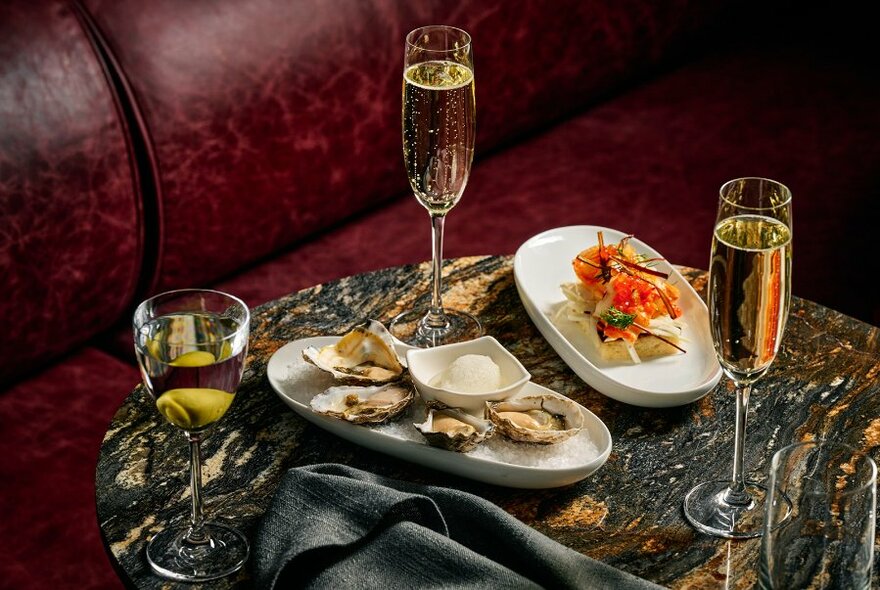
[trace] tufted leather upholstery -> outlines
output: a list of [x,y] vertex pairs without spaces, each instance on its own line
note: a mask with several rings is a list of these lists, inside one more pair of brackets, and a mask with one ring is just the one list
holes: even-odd
[[[479,142],[483,153],[572,113],[666,56],[720,12],[719,3],[668,2],[664,8],[646,0],[621,3],[566,1],[549,10],[545,3],[526,0],[497,4],[471,0],[455,3],[433,1],[389,10],[385,3],[359,0],[283,2],[260,0],[245,3],[160,0],[151,2],[84,0],[99,33],[117,59],[121,74],[129,83],[155,161],[161,212],[157,290],[211,281],[346,218],[374,208],[407,188],[401,169],[399,118],[402,41],[407,31],[424,22],[457,22],[480,40],[476,48]],[[582,56],[592,55],[587,68]]]
[[94,348],[89,348],[71,356],[33,377],[20,382],[0,396],[0,490],[4,511],[0,524],[0,588],[13,590],[46,589],[106,590],[121,587],[103,550],[95,505],[95,463],[107,425],[121,402],[120,392],[129,390],[139,377],[136,368]]
[[129,305],[134,294],[143,253],[139,190],[127,141],[126,127],[101,63],[73,11],[65,2],[0,2],[0,233],[0,314],[4,332],[0,342],[0,382],[39,366],[110,326]]

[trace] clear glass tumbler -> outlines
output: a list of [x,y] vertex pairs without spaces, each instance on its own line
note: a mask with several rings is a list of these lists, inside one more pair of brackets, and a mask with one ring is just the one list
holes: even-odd
[[827,589],[868,590],[871,582],[875,534],[877,469],[874,461],[866,454],[845,444],[828,441],[793,443],[774,454],[770,470],[768,499],[766,503],[759,573],[759,587],[765,589]]

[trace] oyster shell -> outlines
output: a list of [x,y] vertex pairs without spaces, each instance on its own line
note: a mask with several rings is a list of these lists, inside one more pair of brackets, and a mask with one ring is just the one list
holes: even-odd
[[370,320],[350,331],[334,344],[318,348],[311,346],[303,350],[303,358],[308,362],[330,373],[338,380],[344,383],[371,384],[381,384],[397,380],[403,375],[405,367],[394,346],[392,337],[381,322]]
[[487,417],[501,434],[515,441],[548,444],[560,442],[576,434],[583,427],[584,419],[579,405],[566,397],[543,394],[522,397],[498,402],[487,402]]
[[459,452],[466,452],[472,450],[481,442],[490,436],[494,430],[494,426],[491,422],[481,419],[455,408],[434,408],[429,409],[425,422],[413,425],[426,439],[429,445]]
[[317,395],[310,402],[311,409],[318,413],[346,420],[355,424],[376,423],[387,421],[399,415],[414,398],[414,390],[409,382],[399,382],[388,384],[365,387],[346,385],[332,387]]

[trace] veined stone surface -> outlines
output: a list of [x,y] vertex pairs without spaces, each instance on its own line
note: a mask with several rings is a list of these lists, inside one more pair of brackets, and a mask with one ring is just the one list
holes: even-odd
[[[734,389],[726,378],[702,400],[674,409],[643,409],[617,402],[590,388],[569,369],[532,324],[520,302],[513,279],[512,257],[470,257],[447,261],[444,267],[444,305],[476,313],[486,330],[522,361],[536,382],[568,396],[597,414],[612,432],[613,450],[605,466],[583,481],[561,488],[542,490],[507,489],[464,479],[361,448],[306,422],[286,406],[273,391],[266,376],[267,360],[284,344],[303,337],[342,334],[369,317],[388,323],[395,314],[430,300],[430,264],[406,266],[350,277],[301,291],[254,309],[247,369],[232,408],[203,445],[203,480],[207,517],[235,524],[250,538],[284,471],[293,467],[334,461],[399,479],[457,488],[482,496],[553,539],[580,552],[634,574],[672,588],[751,588],[756,584],[759,540],[729,542],[698,533],[684,520],[681,505],[685,493],[699,480],[727,478],[732,461],[734,428]],[[862,449],[877,458],[880,453],[880,329],[802,299],[794,297],[781,351],[766,376],[753,387],[745,452],[748,473],[763,479],[773,452],[792,441],[831,437]],[[148,538],[166,526],[186,523],[189,513],[188,448],[183,435],[163,420],[146,392],[138,386],[118,410],[103,442],[96,473],[98,519],[107,545],[123,580],[136,587],[154,589],[176,586],[151,574],[144,553]],[[201,586],[213,588],[249,588],[248,566],[236,575]],[[705,293],[705,272],[681,269],[700,294]],[[880,583],[880,559],[875,559],[874,588]]]

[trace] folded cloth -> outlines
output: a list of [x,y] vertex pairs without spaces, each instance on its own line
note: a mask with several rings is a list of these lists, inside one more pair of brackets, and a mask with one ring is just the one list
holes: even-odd
[[407,589],[418,588],[580,588],[655,589],[660,587],[571,550],[532,529],[484,499],[465,492],[395,480],[337,464],[325,464],[291,469],[285,474],[271,504],[257,527],[253,559],[254,581],[257,588]]

